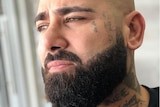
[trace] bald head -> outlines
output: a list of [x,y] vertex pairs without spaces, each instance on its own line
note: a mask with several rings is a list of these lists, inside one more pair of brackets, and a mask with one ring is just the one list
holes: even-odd
[[114,8],[115,6],[116,10],[118,10],[120,12],[124,12],[122,13],[127,14],[134,10],[135,10],[134,0],[111,0],[113,1],[109,0],[106,0],[107,3],[111,3],[111,6],[112,4]]

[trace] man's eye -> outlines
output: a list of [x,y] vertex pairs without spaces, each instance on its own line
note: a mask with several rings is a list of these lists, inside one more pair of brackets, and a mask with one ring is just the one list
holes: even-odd
[[47,29],[48,27],[48,25],[42,25],[40,26],[36,29],[40,32],[41,32]]
[[66,23],[76,21],[83,20],[87,19],[83,17],[74,17],[72,18],[66,18],[64,22]]

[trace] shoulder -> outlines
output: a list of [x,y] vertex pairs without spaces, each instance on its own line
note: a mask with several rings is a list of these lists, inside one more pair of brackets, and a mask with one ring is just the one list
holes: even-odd
[[147,89],[150,95],[149,107],[159,107],[159,87],[150,88],[146,86],[142,85],[143,87]]

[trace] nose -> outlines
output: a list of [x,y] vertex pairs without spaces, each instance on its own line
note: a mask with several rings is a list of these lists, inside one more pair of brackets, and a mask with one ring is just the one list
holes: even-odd
[[49,27],[51,28],[48,28],[46,32],[44,34],[42,39],[44,40],[41,40],[45,42],[43,42],[44,44],[43,43],[44,47],[45,49],[46,47],[46,50],[52,53],[55,51],[60,50],[67,48],[68,42],[67,44],[67,40],[66,40],[64,35],[62,34],[64,34],[62,30],[60,28],[56,27],[57,28],[53,27]]

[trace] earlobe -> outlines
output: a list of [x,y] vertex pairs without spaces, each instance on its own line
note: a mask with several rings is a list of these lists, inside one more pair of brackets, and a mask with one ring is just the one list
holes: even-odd
[[126,19],[127,25],[129,29],[128,38],[127,42],[128,48],[132,49],[133,50],[134,50],[141,46],[141,45],[143,41],[145,26],[145,22],[143,16],[138,12],[135,11],[131,12],[131,13],[127,15]]

